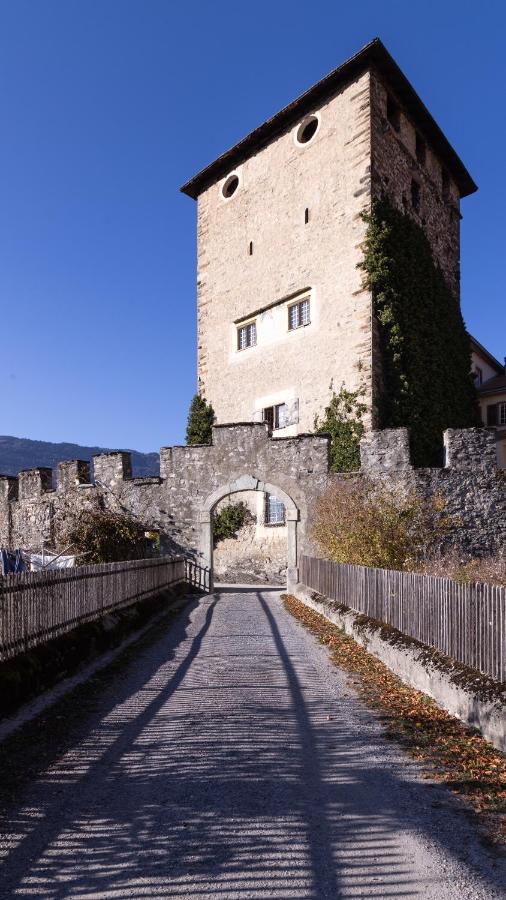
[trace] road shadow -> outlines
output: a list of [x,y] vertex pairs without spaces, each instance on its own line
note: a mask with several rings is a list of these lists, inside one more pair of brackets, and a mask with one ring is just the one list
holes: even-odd
[[[411,897],[438,896],[438,885],[432,894],[414,869],[405,835],[414,828],[413,803],[428,804],[425,785],[406,785],[401,770],[371,754],[370,712],[363,708],[364,730],[350,720],[346,708],[330,702],[327,686],[316,679],[306,640],[294,643],[294,624],[273,597],[280,589],[226,588],[189,605],[171,625],[140,647],[110,674],[86,708],[86,688],[73,696],[73,704],[82,702],[83,716],[34,770],[9,814],[8,830],[3,839],[2,897],[136,898],[159,897],[258,900],[265,898]],[[436,837],[449,853],[458,855],[454,840],[441,824]],[[49,712],[43,728],[56,731],[66,704]],[[501,872],[489,872],[489,884],[501,889]]]

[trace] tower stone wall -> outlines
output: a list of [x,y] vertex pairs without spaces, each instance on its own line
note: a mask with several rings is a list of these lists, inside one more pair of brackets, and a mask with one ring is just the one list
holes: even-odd
[[[320,413],[330,398],[330,382],[338,389],[343,381],[351,390],[363,385],[367,396],[371,383],[371,298],[363,288],[359,262],[366,227],[360,215],[370,201],[370,74],[365,72],[312,112],[320,118],[317,133],[307,145],[296,142],[298,124],[282,133],[236,168],[239,186],[231,198],[223,198],[224,178],[208,187],[198,198],[198,374],[200,391],[212,402],[219,423],[259,420],[263,408],[280,403],[291,404],[293,412],[283,434],[301,433],[312,429],[315,413]],[[287,307],[308,290],[310,294],[310,325],[289,332]],[[242,320],[256,320],[257,344],[240,352],[237,347],[237,328]]]
[[[363,218],[375,198],[386,197],[421,226],[429,240],[436,261],[458,303],[460,296],[460,183],[442,156],[440,131],[437,138],[421,117],[420,107],[408,102],[396,83],[372,64],[322,98],[316,91],[313,106],[246,154],[240,162],[198,192],[198,379],[200,392],[213,404],[219,424],[241,421],[261,421],[266,409],[284,404],[284,420],[277,430],[282,437],[309,431],[328,402],[332,388],[363,389],[366,428],[376,428],[382,381],[380,343],[369,291],[363,288],[362,258],[366,224]],[[288,308],[304,296],[310,300],[310,321],[304,328],[288,329]],[[242,350],[238,346],[238,327],[255,322],[256,344]],[[317,119],[316,133],[304,144],[297,139],[303,122],[312,116]],[[231,177],[239,179],[233,195],[223,196]]]
[[[430,242],[434,259],[441,269],[456,299],[460,300],[460,197],[458,188],[437,152],[418,127],[412,114],[405,108],[393,89],[374,69],[371,73],[371,189],[372,197],[386,196],[400,210],[409,214],[423,229]],[[389,94],[399,106],[398,131],[387,118],[387,99]],[[413,207],[411,189],[413,179],[419,186],[419,211]],[[417,160],[417,136],[423,143],[423,161]],[[443,189],[443,172],[447,172],[447,186]]]

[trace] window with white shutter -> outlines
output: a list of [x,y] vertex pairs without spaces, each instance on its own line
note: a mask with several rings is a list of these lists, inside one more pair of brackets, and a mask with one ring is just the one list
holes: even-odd
[[287,405],[283,403],[263,409],[263,419],[268,425],[270,431],[286,427],[287,421]]

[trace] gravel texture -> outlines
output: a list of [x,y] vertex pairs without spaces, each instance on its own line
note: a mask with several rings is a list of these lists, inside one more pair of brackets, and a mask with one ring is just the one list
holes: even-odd
[[[12,768],[5,747],[1,761],[4,788],[11,768],[15,785],[1,792],[6,808],[0,841],[0,897],[76,898],[80,900],[166,897],[222,900],[273,898],[455,898],[506,898],[506,861],[480,843],[476,829],[443,788],[421,779],[417,766],[383,736],[379,721],[357,698],[343,675],[329,663],[327,651],[282,609],[278,591],[231,588],[189,604],[169,627],[162,623],[97,680],[93,679],[46,712],[43,724],[25,723],[12,744]],[[37,733],[41,742],[37,762]]]

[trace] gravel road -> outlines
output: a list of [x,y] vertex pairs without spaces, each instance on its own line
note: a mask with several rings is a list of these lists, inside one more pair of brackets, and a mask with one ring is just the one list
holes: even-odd
[[[444,900],[506,897],[505,861],[481,844],[472,824],[441,787],[421,779],[417,767],[383,735],[377,719],[355,696],[344,675],[329,664],[327,651],[283,610],[276,590],[226,589],[187,605],[170,627],[160,625],[101,679],[91,681],[46,713],[43,722],[24,724],[12,746],[12,773],[26,765],[28,772],[12,788],[0,838],[0,898],[29,897],[117,900],[124,898],[181,898],[239,900],[306,898],[417,898]],[[11,768],[5,748],[1,762],[3,786]]]

